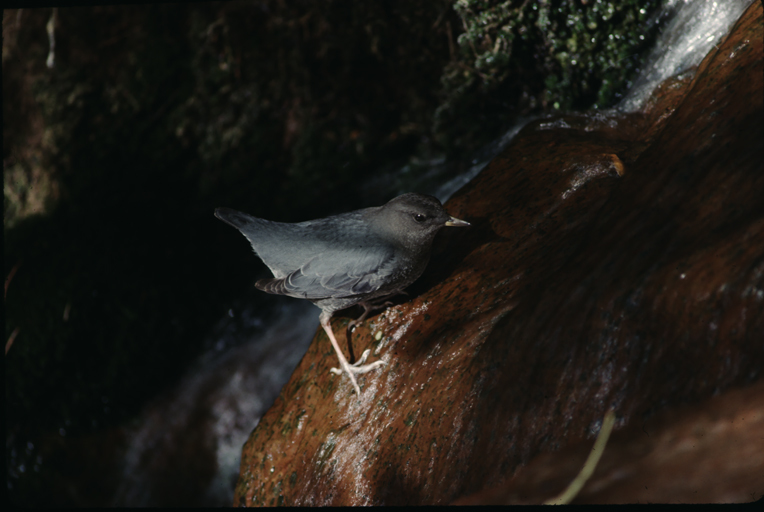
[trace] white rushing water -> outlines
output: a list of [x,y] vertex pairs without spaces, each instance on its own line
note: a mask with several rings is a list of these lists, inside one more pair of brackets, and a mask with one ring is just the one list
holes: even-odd
[[197,506],[223,506],[232,504],[234,486],[238,474],[242,447],[250,433],[273,402],[306,352],[318,325],[319,309],[307,301],[277,296],[273,298],[274,306],[263,312],[256,305],[233,306],[228,316],[222,319],[216,330],[214,347],[197,361],[176,386],[155,399],[143,412],[140,419],[130,433],[122,470],[123,475],[112,505],[135,507],[156,506],[161,504],[167,488],[178,487],[178,480],[187,477],[179,463],[193,464],[192,459],[209,464],[212,477],[184,483],[194,488]]
[[683,73],[698,65],[714,46],[728,33],[732,26],[754,0],[668,0],[664,9],[674,12],[668,22],[661,30],[653,48],[647,57],[640,73],[627,94],[617,107],[622,112],[634,112],[640,110],[655,89],[667,78]]

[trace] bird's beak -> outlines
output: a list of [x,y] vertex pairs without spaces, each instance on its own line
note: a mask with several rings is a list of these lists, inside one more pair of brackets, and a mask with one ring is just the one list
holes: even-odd
[[453,217],[450,217],[448,221],[445,224],[445,226],[454,227],[466,227],[471,225],[467,222]]

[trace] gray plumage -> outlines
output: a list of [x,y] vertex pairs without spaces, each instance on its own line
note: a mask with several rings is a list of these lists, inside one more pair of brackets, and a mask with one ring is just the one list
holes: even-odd
[[366,308],[362,320],[375,303],[400,292],[422,274],[429,260],[431,245],[436,234],[443,226],[468,226],[466,222],[449,216],[436,198],[422,194],[408,193],[395,198],[383,206],[368,208],[321,219],[297,223],[280,223],[257,218],[226,208],[219,208],[214,212],[217,217],[238,229],[250,242],[254,251],[270,269],[274,278],[257,280],[256,287],[266,292],[311,300],[322,310],[321,322],[337,352],[341,364],[350,377],[356,392],[361,393],[352,373],[364,373],[380,365],[382,361],[363,366],[368,350],[355,365],[349,365],[340,351],[328,321],[334,312],[358,304]]

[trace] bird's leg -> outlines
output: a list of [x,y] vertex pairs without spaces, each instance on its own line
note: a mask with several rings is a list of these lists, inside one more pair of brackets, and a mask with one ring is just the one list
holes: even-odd
[[[346,339],[348,347],[350,359],[352,362],[355,358],[351,341],[351,334],[355,327],[357,325],[363,322],[373,308],[365,302],[359,303],[364,309],[364,313],[358,318],[349,322],[346,331]],[[356,363],[362,363],[364,359],[362,354],[362,358]]]
[[353,355],[352,346],[350,341],[352,332],[356,326],[361,324],[368,316],[370,312],[386,308],[393,305],[392,301],[386,300],[400,294],[408,295],[405,291],[399,290],[391,294],[380,298],[372,302],[363,302],[359,303],[364,309],[364,313],[358,318],[349,322],[346,331],[346,337],[350,353],[351,359],[353,359]]
[[347,373],[356,392],[360,397],[360,389],[355,378],[355,374],[361,374],[366,373],[386,363],[382,360],[366,365],[362,365],[371,350],[368,349],[364,352],[360,360],[356,363],[352,365],[348,363],[341,351],[332,330],[330,322],[331,314],[322,312],[320,316],[320,322],[328,337],[338,357],[341,368],[332,368],[330,372],[340,375],[343,371]]
[[[389,307],[393,302],[387,301],[382,304],[379,304],[363,302],[359,303],[364,309],[364,313],[358,318],[349,322],[346,331],[346,338],[351,362],[354,360],[354,354],[351,341],[351,334],[357,325],[360,325],[367,317],[369,313],[378,309]],[[362,364],[368,354],[365,352],[356,364]]]

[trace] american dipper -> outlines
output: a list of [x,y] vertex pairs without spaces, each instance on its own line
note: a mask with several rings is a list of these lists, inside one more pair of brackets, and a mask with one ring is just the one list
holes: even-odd
[[256,218],[244,213],[225,208],[216,209],[215,216],[239,230],[250,242],[254,251],[270,269],[275,278],[257,280],[255,287],[268,293],[308,299],[321,309],[320,322],[337,354],[342,369],[331,368],[335,374],[347,373],[358,396],[360,391],[354,374],[363,374],[386,363],[381,360],[363,366],[370,350],[366,350],[355,364],[348,364],[331,329],[330,319],[334,313],[357,304],[364,307],[364,313],[354,324],[363,320],[371,310],[380,308],[385,299],[400,293],[420,276],[427,265],[433,240],[437,232],[444,226],[469,226],[468,222],[449,216],[435,197],[416,193],[407,193],[393,199],[383,206],[367,208],[321,219],[296,223],[282,223]]

